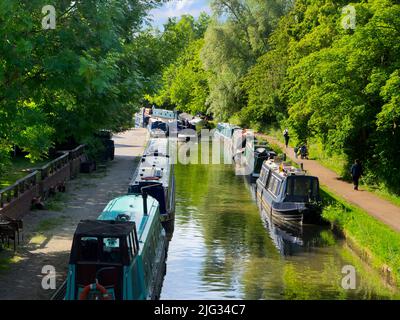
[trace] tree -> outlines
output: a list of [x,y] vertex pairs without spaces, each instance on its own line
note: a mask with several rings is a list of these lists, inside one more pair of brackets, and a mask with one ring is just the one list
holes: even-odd
[[289,1],[265,1],[251,0],[247,1],[231,0],[214,0],[211,4],[214,14],[214,18],[205,35],[205,44],[201,56],[205,69],[213,75],[209,80],[210,90],[209,102],[211,110],[217,118],[226,120],[234,113],[240,111],[246,104],[246,98],[241,86],[242,80],[251,66],[255,64],[258,58],[268,50],[268,37],[276,26],[279,18],[285,11],[289,5]]
[[115,130],[126,128],[130,123],[136,105],[146,90],[152,87],[149,83],[156,72],[143,63],[144,48],[139,45],[146,35],[141,36],[142,26],[146,19],[147,11],[162,1],[146,0],[128,0],[124,1],[108,0],[80,0],[74,1],[60,0],[55,3],[57,15],[57,26],[55,30],[43,30],[41,25],[42,17],[42,6],[49,4],[44,0],[23,1],[19,0],[5,0],[0,3],[0,105],[0,161],[4,162],[11,148],[16,145],[28,152],[30,158],[35,159],[45,157],[49,149],[56,144],[68,140],[81,141],[99,129],[108,128]]

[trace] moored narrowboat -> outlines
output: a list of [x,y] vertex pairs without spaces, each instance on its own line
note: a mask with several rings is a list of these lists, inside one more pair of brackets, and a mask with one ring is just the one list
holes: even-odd
[[152,119],[151,118],[148,128],[150,135],[151,138],[166,138],[168,135],[168,126],[166,122]]
[[236,130],[242,130],[239,126],[228,124],[230,123],[218,123],[215,132],[215,136],[221,138],[225,139],[232,140]]
[[282,162],[277,162],[273,159],[264,162],[261,171],[260,176],[257,180],[256,187],[257,200],[263,208],[266,213],[275,218],[291,222],[309,223],[319,220],[321,212],[321,203],[319,191],[319,181],[317,177],[307,175],[304,171]]
[[156,156],[169,157],[170,153],[169,147],[169,143],[168,138],[160,138],[158,139],[149,139],[145,150],[143,154],[143,156]]
[[230,123],[218,123],[214,132],[214,137],[223,141],[223,148],[225,159],[227,159],[232,160],[235,155],[237,152],[236,147],[234,142],[235,138],[235,137],[243,135],[242,134],[242,130],[239,126],[228,124]]
[[72,246],[68,271],[65,300],[146,300],[159,298],[166,269],[166,256],[168,245],[166,235],[159,218],[160,213],[159,204],[153,197],[147,195],[147,191],[143,189],[143,195],[131,195],[118,198],[111,201],[97,220],[92,221],[88,220],[80,222],[75,233]]
[[237,165],[247,168],[243,171],[248,178],[249,178],[251,182],[255,182],[259,178],[261,170],[263,164],[266,160],[275,158],[277,155],[274,151],[270,149],[269,145],[265,142],[261,142],[256,139],[248,139],[246,142],[246,146],[241,151],[241,152],[236,154],[233,158]]
[[170,239],[174,230],[175,208],[175,187],[174,166],[169,156],[168,151],[168,139],[160,139],[158,142],[150,141],[145,153],[142,158],[137,170],[128,188],[128,194],[133,194],[140,195],[143,187],[153,186],[148,192],[153,197],[160,203],[160,215],[162,223],[167,233],[167,237]]

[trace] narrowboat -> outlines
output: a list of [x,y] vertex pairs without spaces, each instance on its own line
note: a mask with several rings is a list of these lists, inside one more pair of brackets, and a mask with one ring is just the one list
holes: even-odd
[[147,145],[143,154],[143,156],[152,156],[169,157],[170,152],[169,147],[169,142],[168,138],[161,138],[159,139],[149,139]]
[[170,121],[175,120],[177,119],[177,115],[176,112],[170,110],[158,109],[154,107],[152,109],[152,117],[155,118],[162,119],[166,121]]
[[236,130],[242,130],[239,126],[228,124],[230,123],[218,123],[215,132],[215,136],[221,138],[222,138],[225,140],[232,140]]
[[150,195],[154,197],[160,204],[160,213],[162,224],[167,232],[167,236],[170,240],[174,229],[175,209],[175,187],[174,166],[168,152],[168,139],[151,139],[131,182],[128,189],[128,194],[133,194],[140,195],[143,187],[152,186],[149,190]]
[[75,232],[70,257],[67,279],[65,300],[155,300],[159,298],[166,269],[166,258],[168,246],[166,235],[159,218],[160,208],[158,201],[146,193],[152,188],[143,189],[143,194],[123,196],[110,202],[97,220],[86,220],[80,222]]
[[169,122],[168,124],[169,138],[177,138],[180,131],[184,130],[186,128],[182,122],[183,121],[177,120],[175,121]]
[[148,128],[150,135],[151,138],[166,138],[168,135],[168,128],[167,123],[162,121],[151,119],[149,124]]
[[232,160],[238,152],[236,145],[235,147],[234,138],[240,136],[240,138],[242,134],[242,130],[239,126],[228,124],[230,123],[218,123],[214,133],[214,137],[223,141],[223,145],[224,155],[226,159],[230,159]]
[[317,177],[306,175],[305,171],[296,168],[288,164],[270,159],[263,163],[260,175],[256,183],[256,190],[257,200],[267,214],[273,217],[284,221],[306,223],[314,222],[319,219],[321,212],[321,203],[319,191],[319,181]]
[[246,147],[236,153],[236,154],[233,158],[236,164],[247,169],[243,171],[252,183],[253,183],[259,178],[261,170],[263,164],[266,160],[275,158],[278,155],[273,151],[272,151],[266,142],[261,142],[256,139],[249,139],[246,143]]

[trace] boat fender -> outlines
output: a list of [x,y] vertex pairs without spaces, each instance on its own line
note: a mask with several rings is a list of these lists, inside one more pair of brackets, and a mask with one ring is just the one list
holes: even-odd
[[101,300],[111,300],[111,296],[110,296],[105,288],[97,282],[94,284],[86,285],[80,295],[79,300],[87,300],[89,294],[91,290],[96,290],[100,292],[101,294]]

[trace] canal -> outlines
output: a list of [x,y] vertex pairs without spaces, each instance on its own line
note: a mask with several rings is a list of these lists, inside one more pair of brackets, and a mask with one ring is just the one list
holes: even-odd
[[[252,195],[250,186],[243,177],[235,176],[232,165],[186,165],[178,164],[175,169],[176,179],[176,222],[174,235],[170,245],[167,264],[167,271],[160,299],[386,299],[399,298],[399,293],[384,283],[378,274],[361,261],[347,246],[345,242],[335,236],[329,227],[308,227],[300,232],[277,227],[262,218]],[[342,286],[342,268],[349,265],[356,269],[356,289],[345,290]]]

